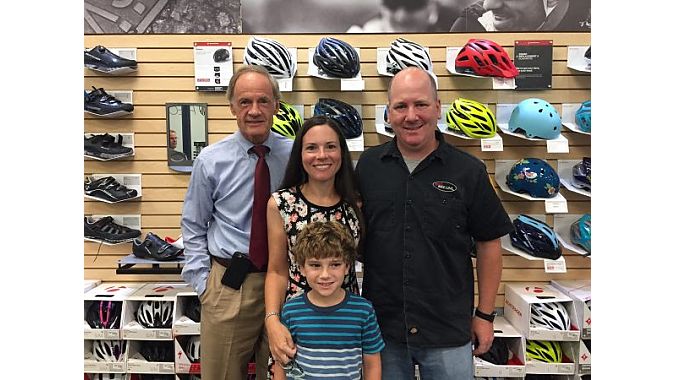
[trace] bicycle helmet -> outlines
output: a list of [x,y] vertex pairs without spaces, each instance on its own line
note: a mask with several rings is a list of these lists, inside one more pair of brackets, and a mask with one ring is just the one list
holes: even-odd
[[120,327],[121,311],[121,301],[94,301],[89,306],[85,320],[91,328],[98,329],[116,329]]
[[500,45],[492,41],[485,39],[470,39],[459,52],[455,60],[455,68],[458,73],[470,74],[480,76],[514,78],[520,73],[514,65],[507,53]]
[[296,138],[296,133],[300,130],[303,120],[299,112],[292,106],[286,102],[280,101],[279,104],[279,111],[274,116],[273,121],[272,130],[277,133],[292,140]]
[[572,185],[578,188],[585,189],[583,190],[591,191],[591,157],[583,157],[583,160],[572,167],[572,172],[573,178]]
[[[572,223],[570,227],[570,231],[571,241],[575,244],[581,247],[589,254],[591,254],[591,215],[587,213],[583,215],[573,223]],[[589,301],[589,308],[591,304],[591,301]]]
[[553,139],[558,138],[561,132],[561,120],[560,116],[554,107],[548,102],[544,100],[536,98],[530,98],[522,101],[516,106],[512,112],[508,125],[508,131],[516,133],[521,133],[530,138]]
[[353,106],[338,100],[327,98],[320,98],[315,105],[314,108],[313,116],[324,115],[331,118],[337,123],[345,138],[348,139],[359,137],[363,132],[363,125],[361,117],[358,112]]
[[591,132],[591,100],[583,102],[576,112],[575,117],[575,121],[581,130],[585,132]]
[[591,61],[591,46],[589,46],[587,50],[585,52],[584,57],[590,61]]
[[398,38],[392,42],[386,57],[386,70],[388,73],[395,74],[407,67],[418,67],[428,72],[432,72],[433,67],[431,59],[428,52],[421,45],[403,38]]
[[557,238],[552,228],[545,223],[527,215],[521,214],[513,221],[514,229],[509,234],[513,246],[522,250],[535,257],[554,260],[558,259],[562,255],[562,250]]
[[141,346],[139,352],[147,361],[152,362],[174,362],[174,345],[172,341],[141,341]]
[[195,322],[200,322],[201,318],[201,303],[198,297],[194,296],[189,298],[186,303],[185,306],[184,314],[189,318]]
[[297,70],[297,66],[292,58],[288,49],[282,44],[277,41],[271,39],[258,37],[251,37],[244,52],[243,63],[249,65],[258,65],[266,68],[271,75],[277,78],[292,78],[295,74]]
[[175,375],[167,374],[140,374],[140,380],[173,380],[175,379]]
[[388,109],[387,105],[384,110],[383,117],[385,130],[391,133],[395,132],[394,131],[389,122]]
[[148,300],[140,302],[137,312],[137,321],[143,326],[147,328],[170,328],[173,320],[172,313],[172,301],[162,301]]
[[526,193],[532,197],[539,198],[551,198],[557,195],[559,191],[560,183],[559,177],[555,170],[545,161],[537,158],[523,158],[514,164],[507,175],[507,184],[510,189],[518,193]]
[[214,52],[213,57],[214,62],[218,63],[227,61],[230,57],[230,54],[228,50],[224,48],[219,48],[221,49],[218,49]]
[[539,327],[551,330],[570,330],[571,322],[567,311],[563,305],[558,302],[549,302],[547,303],[537,303],[531,304],[531,312],[530,325],[533,327]]
[[94,340],[92,350],[95,360],[99,361],[108,362],[117,362],[121,360],[124,353],[124,341],[120,340]]
[[526,355],[528,359],[551,363],[561,363],[563,354],[562,352],[561,345],[556,341],[549,341],[527,340],[527,347]]
[[481,103],[470,99],[458,98],[450,106],[446,114],[446,124],[448,129],[454,131],[461,133],[472,138],[489,138],[495,136],[497,129],[497,124],[494,116],[490,109]]
[[122,373],[97,373],[95,374],[90,374],[89,380],[122,380],[126,379],[126,374]]
[[482,359],[491,363],[498,365],[506,365],[509,358],[509,349],[506,340],[503,338],[496,337],[493,341],[491,346],[489,350],[485,353],[478,356]]
[[199,335],[196,335],[189,338],[186,348],[186,354],[188,358],[191,362],[200,362],[200,344],[201,340]]
[[357,76],[360,70],[360,59],[355,49],[349,44],[341,40],[329,37],[323,37],[315,49],[313,57],[313,63],[318,67],[319,71],[327,76],[337,78],[352,78]]

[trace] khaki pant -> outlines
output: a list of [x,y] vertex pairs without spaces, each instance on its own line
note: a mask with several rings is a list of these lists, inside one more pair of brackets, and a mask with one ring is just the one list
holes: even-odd
[[200,350],[201,376],[202,380],[246,380],[249,359],[255,354],[257,379],[265,379],[267,375],[267,365],[269,354],[268,340],[264,327],[264,285],[265,273],[249,273],[240,289],[236,291],[221,284],[220,280],[226,268],[213,261],[205,292],[201,296],[201,345]]

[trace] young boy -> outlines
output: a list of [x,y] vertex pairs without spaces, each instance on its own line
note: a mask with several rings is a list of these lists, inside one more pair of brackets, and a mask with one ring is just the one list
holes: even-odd
[[363,380],[381,380],[380,351],[385,347],[372,305],[369,301],[357,295],[346,292],[341,286],[344,278],[356,257],[356,251],[354,239],[340,222],[313,222],[305,227],[298,237],[293,253],[302,273],[306,278],[312,290],[289,300],[282,308],[281,320],[289,329],[297,348],[296,356],[286,365],[276,364],[275,374],[284,373],[291,379],[308,379],[325,378],[328,374],[333,379],[351,379],[360,380],[363,371]]

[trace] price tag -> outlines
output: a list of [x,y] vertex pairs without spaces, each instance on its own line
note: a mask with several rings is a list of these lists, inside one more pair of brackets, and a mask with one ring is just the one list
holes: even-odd
[[292,86],[293,78],[279,78],[281,79],[277,79],[278,84],[281,92],[289,92],[293,90]]
[[493,89],[496,90],[512,90],[516,88],[515,79],[516,78],[505,78],[493,77]]
[[558,196],[552,199],[545,199],[545,212],[554,214],[555,213],[568,213],[567,205],[567,201],[562,196]]
[[481,150],[484,151],[503,151],[503,140],[497,134],[495,137],[491,138],[481,139]]
[[104,333],[104,339],[119,339],[120,336],[119,331],[120,330],[105,330]]
[[125,372],[125,370],[123,364],[124,363],[109,363],[109,370],[112,372]]
[[172,334],[171,330],[167,330],[161,329],[163,330],[157,330],[155,334],[155,337],[158,339],[172,339]]
[[351,78],[349,79],[341,79],[341,91],[360,91],[364,90],[364,80],[360,78]]
[[562,257],[557,260],[544,260],[544,268],[546,273],[565,273],[567,272],[566,268],[566,264],[565,260],[562,255]]
[[160,373],[168,373],[173,374],[175,369],[173,364],[171,363],[160,363],[158,369]]
[[569,153],[569,151],[568,140],[564,138],[559,138],[552,140],[548,140],[546,141],[547,145],[547,152],[550,153]]

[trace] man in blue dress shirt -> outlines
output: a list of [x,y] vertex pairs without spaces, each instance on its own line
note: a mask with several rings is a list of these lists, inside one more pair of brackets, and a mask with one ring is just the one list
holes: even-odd
[[271,191],[276,189],[281,182],[291,149],[292,141],[270,131],[279,103],[280,95],[277,82],[264,68],[257,66],[244,66],[232,76],[227,93],[231,111],[236,118],[238,131],[224,139],[203,149],[195,161],[183,208],[181,225],[185,248],[186,263],[182,272],[182,278],[196,290],[201,302],[201,366],[202,380],[246,380],[248,360],[255,354],[256,360],[256,378],[265,379],[269,349],[264,327],[264,282],[266,268],[257,268],[252,264],[238,291],[222,284],[221,280],[227,268],[231,266],[233,255],[237,252],[248,253],[249,249],[254,191],[254,175],[258,157],[251,149],[256,145],[263,145],[270,149],[264,157],[269,168]]

